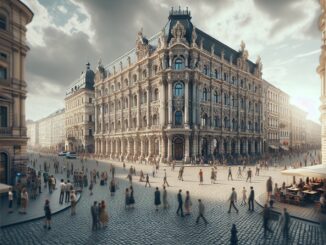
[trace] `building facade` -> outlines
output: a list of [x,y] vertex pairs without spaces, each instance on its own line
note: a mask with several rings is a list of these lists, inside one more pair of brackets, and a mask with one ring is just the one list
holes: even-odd
[[0,3],[0,183],[6,183],[13,184],[17,173],[21,173],[26,171],[26,164],[28,159],[26,150],[27,140],[25,118],[25,101],[27,92],[26,88],[27,86],[25,78],[25,61],[27,53],[29,49],[26,44],[26,25],[32,22],[33,14],[27,6],[18,0],[2,0]]
[[95,127],[94,86],[94,80],[95,76],[94,72],[90,68],[90,64],[86,64],[86,71],[82,73],[79,79],[70,86],[66,92],[65,105],[65,131],[66,135],[65,140],[65,149],[68,151],[74,151],[82,153],[94,153],[94,131]]
[[322,43],[321,48],[320,63],[317,69],[317,73],[320,75],[321,81],[321,98],[320,96],[321,104],[320,108],[321,114],[321,139],[321,146],[322,160],[322,164],[326,164],[326,78],[325,74],[326,70],[326,0],[320,0],[321,10],[322,11],[321,15],[319,19],[319,28],[322,34]]
[[279,145],[280,143],[280,149],[285,151],[289,150],[290,144],[290,138],[291,128],[290,130],[291,122],[291,117],[289,99],[289,95],[281,90],[279,90],[279,136],[280,140]]
[[306,120],[307,112],[304,111],[297,107],[298,106],[291,105],[290,107],[291,123],[291,127],[290,144],[292,149],[295,150],[305,149],[306,147]]
[[310,120],[307,120],[306,123],[306,145],[308,149],[315,149],[320,147],[321,143],[321,125]]
[[234,156],[262,154],[263,125],[262,84],[261,72],[262,66],[260,58],[254,63],[248,59],[248,53],[243,42],[237,52],[192,25],[190,11],[172,10],[169,16],[169,20],[163,31],[148,40],[143,35],[142,30],[138,34],[135,48],[105,67],[100,63],[96,74],[95,89],[95,154],[105,157],[132,160],[155,157],[163,161],[177,160],[182,162],[202,158],[207,159]]
[[29,138],[28,143],[28,147],[33,150],[40,151],[49,151],[56,152],[64,150],[65,140],[65,109],[60,109],[46,117],[34,122],[32,121],[27,123],[27,134]]

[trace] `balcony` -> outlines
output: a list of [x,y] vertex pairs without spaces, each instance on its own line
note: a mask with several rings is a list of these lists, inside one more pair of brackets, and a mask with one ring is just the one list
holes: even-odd
[[7,136],[12,135],[12,128],[6,127],[0,127],[0,135],[3,136]]

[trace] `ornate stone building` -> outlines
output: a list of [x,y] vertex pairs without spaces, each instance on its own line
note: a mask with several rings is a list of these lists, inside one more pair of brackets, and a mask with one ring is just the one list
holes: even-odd
[[178,160],[187,161],[201,157],[208,159],[214,157],[262,154],[263,123],[262,90],[262,64],[259,56],[255,63],[249,60],[245,44],[241,41],[240,50],[236,51],[192,25],[190,12],[178,9],[170,12],[168,22],[161,32],[149,39],[145,38],[142,31],[137,34],[136,47],[110,64],[104,67],[100,62],[97,70],[95,84],[95,153],[101,156],[120,159],[135,160],[142,158],[159,157],[161,161]]
[[25,61],[27,53],[29,49],[26,44],[26,25],[32,21],[33,14],[27,6],[18,0],[2,0],[0,3],[0,183],[9,183],[13,185],[16,173],[25,171],[28,158],[26,152],[27,140],[25,118],[25,102],[27,90],[26,89],[27,86],[25,78]]
[[34,122],[27,122],[27,134],[29,138],[28,143],[28,148],[33,149],[40,151],[47,151],[56,152],[64,150],[65,146],[65,140],[66,136],[65,129],[65,109],[60,109],[46,117]]
[[325,77],[326,67],[326,0],[320,0],[321,8],[322,13],[319,19],[319,28],[322,34],[322,43],[321,48],[320,63],[317,69],[317,73],[320,75],[321,81],[321,98],[320,96],[321,104],[320,108],[321,114],[321,126],[322,124],[321,133],[321,144],[322,160],[322,164],[326,164],[326,75]]
[[280,148],[285,151],[289,150],[290,145],[291,121],[291,117],[289,99],[289,95],[281,90],[279,90],[279,126]]
[[321,125],[310,120],[307,120],[306,123],[306,144],[307,148],[312,149],[320,148],[321,142]]
[[295,150],[304,149],[306,146],[306,125],[307,121],[306,120],[307,112],[304,111],[297,107],[297,106],[292,105],[290,106],[291,124],[291,129],[290,142],[291,148]]
[[68,151],[74,151],[82,153],[94,153],[94,120],[95,122],[94,113],[94,80],[95,74],[90,68],[89,62],[86,66],[86,71],[82,73],[79,79],[74,82],[66,91],[65,106],[65,131],[66,135],[65,144],[65,149]]

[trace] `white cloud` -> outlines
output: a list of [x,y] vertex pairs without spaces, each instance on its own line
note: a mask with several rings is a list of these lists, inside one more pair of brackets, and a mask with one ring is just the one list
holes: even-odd
[[65,6],[61,5],[60,5],[57,7],[59,11],[65,14],[68,12],[68,11]]

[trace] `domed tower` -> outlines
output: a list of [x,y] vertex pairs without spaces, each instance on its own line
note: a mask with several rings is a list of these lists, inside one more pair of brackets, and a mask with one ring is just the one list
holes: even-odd
[[321,104],[320,108],[321,114],[321,118],[320,118],[322,126],[321,141],[322,164],[326,164],[326,79],[325,75],[326,67],[326,0],[320,0],[322,11],[319,22],[319,28],[322,33],[322,42],[320,59],[320,63],[317,69],[317,73],[320,75],[321,81],[321,98],[320,96]]

